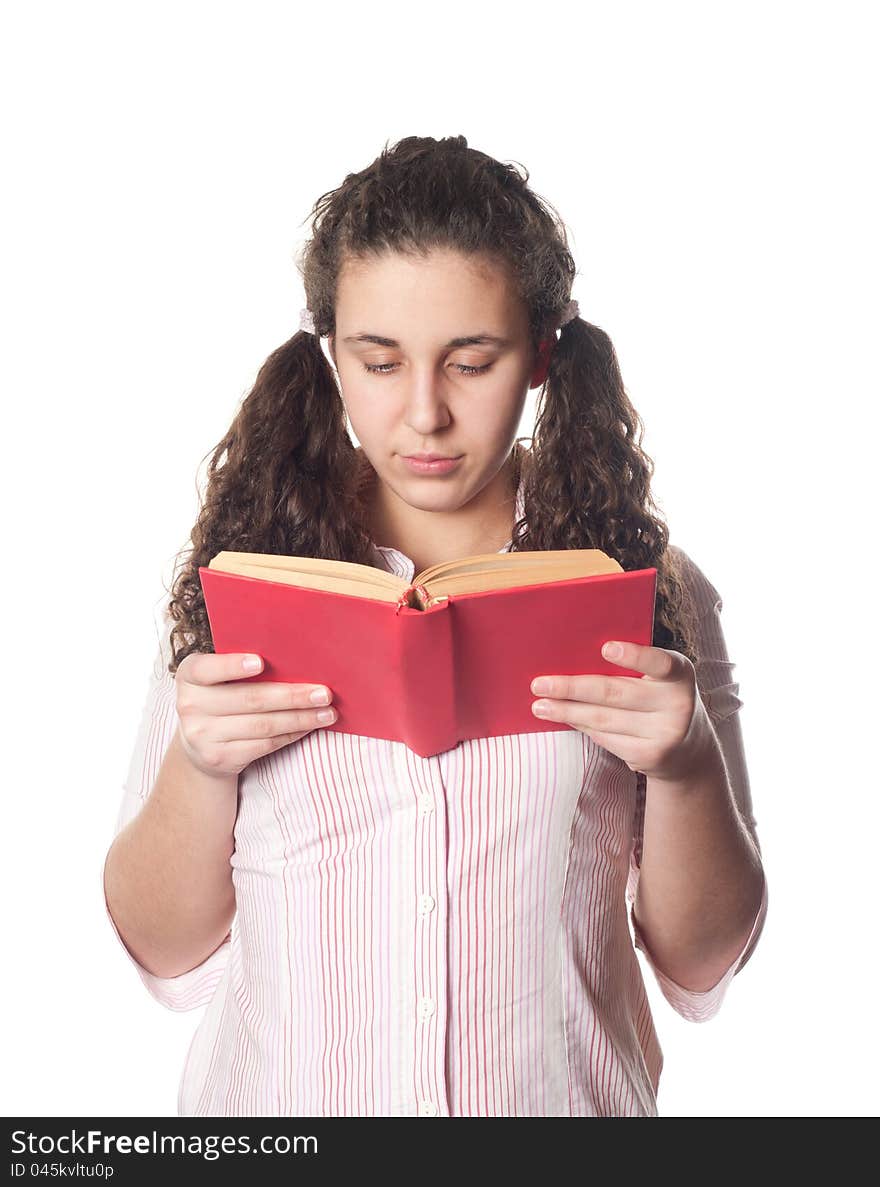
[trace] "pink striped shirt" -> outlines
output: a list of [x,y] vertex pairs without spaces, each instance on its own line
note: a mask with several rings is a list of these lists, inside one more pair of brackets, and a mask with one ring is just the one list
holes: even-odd
[[[110,926],[152,997],[173,1011],[205,1008],[189,1047],[178,1093],[179,1115],[655,1116],[663,1060],[635,948],[641,949],[665,998],[683,1018],[700,1022],[715,1016],[732,979],[751,956],[767,915],[767,885],[746,946],[713,988],[697,993],[675,983],[654,964],[631,913],[639,875],[644,802],[638,802],[635,772],[578,730],[481,738],[424,759],[400,743],[320,729],[248,766],[241,774],[232,869],[237,908],[229,936],[202,964],[174,978],[155,977],[133,959],[107,911]],[[696,667],[701,694],[711,709],[742,819],[757,842],[738,711],[741,706],[720,623],[721,597],[689,557],[682,553],[699,609],[703,661]],[[165,669],[170,658],[167,631],[153,668],[115,832],[139,813],[178,725],[175,679]],[[394,548],[376,548],[376,564],[411,580],[414,562]]]

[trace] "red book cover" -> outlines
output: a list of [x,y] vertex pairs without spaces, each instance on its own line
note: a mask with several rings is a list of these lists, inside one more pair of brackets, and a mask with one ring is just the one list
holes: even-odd
[[423,609],[382,600],[295,586],[200,566],[199,571],[215,653],[254,652],[264,657],[264,669],[247,681],[322,683],[331,688],[338,719],[324,729],[402,742],[421,757],[430,757],[471,738],[571,729],[567,724],[541,720],[532,713],[531,679],[540,674],[604,674],[639,677],[641,673],[607,662],[601,655],[602,644],[611,639],[652,644],[657,568],[612,573],[450,596]]

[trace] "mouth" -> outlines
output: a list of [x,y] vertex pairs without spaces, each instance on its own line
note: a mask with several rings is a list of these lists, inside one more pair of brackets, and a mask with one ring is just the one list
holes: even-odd
[[418,453],[411,455],[403,455],[409,460],[424,462],[442,461],[449,460],[455,460],[462,455],[443,455],[436,453]]
[[403,460],[412,471],[427,475],[446,473],[454,469],[464,455],[450,456],[431,454],[423,455],[403,455]]

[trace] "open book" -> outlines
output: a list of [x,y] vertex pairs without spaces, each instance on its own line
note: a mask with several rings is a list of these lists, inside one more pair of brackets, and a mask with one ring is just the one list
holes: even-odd
[[331,689],[338,720],[321,728],[404,743],[421,757],[430,757],[471,738],[571,729],[567,724],[538,719],[532,712],[531,680],[537,675],[603,673],[637,677],[641,674],[603,660],[600,646],[610,638],[645,644],[652,643],[657,569],[627,571],[599,549],[479,554],[429,567],[408,581],[369,565],[304,557],[222,551],[199,570],[215,653],[254,652],[263,656],[264,669],[249,681],[323,683]]

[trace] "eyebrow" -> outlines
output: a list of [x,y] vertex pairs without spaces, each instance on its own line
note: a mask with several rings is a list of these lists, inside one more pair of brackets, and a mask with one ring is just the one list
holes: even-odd
[[[487,344],[502,347],[510,344],[508,340],[488,333],[458,337],[452,339],[445,344],[445,349],[451,349],[473,345]],[[369,343],[392,348],[398,348],[401,344],[395,339],[373,334],[363,333],[345,337],[342,341],[353,343]]]

